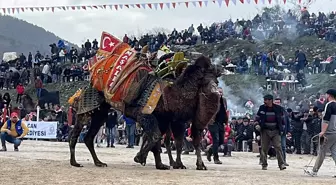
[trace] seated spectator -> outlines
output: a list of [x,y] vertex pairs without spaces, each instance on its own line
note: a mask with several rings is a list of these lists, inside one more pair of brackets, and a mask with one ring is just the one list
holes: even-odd
[[231,156],[231,152],[233,149],[234,132],[229,123],[225,125],[224,132],[224,156],[232,157]]
[[68,140],[69,130],[69,126],[67,122],[64,122],[63,125],[60,126],[57,132],[57,140],[60,141],[66,141]]
[[22,141],[23,137],[24,137],[28,134],[29,130],[28,128],[22,120],[19,120],[18,115],[16,112],[12,112],[11,114],[11,118],[7,121],[4,124],[1,129],[1,140],[2,148],[0,151],[7,151],[6,145],[6,141],[14,144],[14,151],[19,151],[18,147],[19,147]]
[[243,141],[246,141],[249,148],[249,151],[253,150],[252,149],[253,131],[253,129],[249,123],[249,119],[247,118],[243,118],[243,125],[239,128],[238,133],[236,137],[235,141],[238,142],[238,151],[242,151],[243,149]]
[[203,136],[201,142],[201,147],[202,151],[203,151],[207,154],[213,143],[212,137],[210,131],[208,129],[204,129],[203,134]]
[[191,132],[191,124],[188,124],[188,127],[185,132],[185,136],[183,142],[183,152],[184,150],[183,154],[189,154],[189,153],[194,151],[194,148],[192,143]]

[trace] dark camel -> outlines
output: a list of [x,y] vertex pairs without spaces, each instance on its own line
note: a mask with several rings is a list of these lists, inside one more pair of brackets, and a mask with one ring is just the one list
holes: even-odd
[[[171,161],[174,168],[185,168],[181,160],[182,147],[184,131],[184,123],[191,120],[194,123],[192,128],[193,132],[194,144],[197,156],[197,169],[204,170],[206,169],[201,157],[199,144],[201,131],[213,118],[218,111],[219,103],[219,96],[217,92],[217,82],[218,72],[211,62],[209,58],[202,56],[196,60],[194,64],[188,66],[173,84],[164,88],[163,93],[153,113],[151,114],[142,114],[142,107],[138,105],[141,100],[141,94],[132,104],[126,104],[124,115],[135,120],[141,125],[144,130],[144,141],[140,150],[134,160],[139,163],[144,164],[149,151],[153,152],[157,169],[169,169],[170,167],[162,163],[160,153],[161,149],[160,145],[161,135],[171,128],[177,141],[177,153],[176,162]],[[75,159],[75,147],[80,133],[84,124],[87,124],[91,119],[91,125],[84,141],[92,156],[96,166],[103,167],[107,165],[99,160],[95,152],[94,147],[93,140],[99,129],[107,119],[108,112],[111,106],[104,99],[103,93],[100,93],[100,98],[102,102],[98,108],[89,113],[78,114],[74,128],[71,133],[69,143],[71,156],[70,163],[72,166],[81,167],[82,165],[78,164]],[[148,88],[146,84],[141,88],[140,92],[144,91]],[[152,75],[147,78],[154,78]]]

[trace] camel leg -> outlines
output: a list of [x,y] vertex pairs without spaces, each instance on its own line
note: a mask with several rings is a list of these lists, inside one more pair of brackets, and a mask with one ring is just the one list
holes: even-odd
[[192,123],[191,131],[193,142],[194,147],[196,152],[197,160],[196,164],[197,168],[195,169],[200,170],[207,170],[206,166],[204,164],[203,160],[202,160],[200,144],[201,140],[201,134],[203,130],[199,129],[193,124]]
[[84,120],[85,115],[78,115],[78,119],[75,124],[74,127],[71,132],[69,137],[70,137],[69,141],[70,155],[71,153],[70,159],[70,163],[72,166],[79,167],[83,167],[82,165],[76,162],[75,155],[75,149],[78,139],[79,136],[82,130],[84,121],[83,118]]
[[158,123],[154,115],[148,115],[142,114],[138,117],[139,123],[142,127],[144,129],[143,144],[140,149],[140,150],[137,154],[134,159],[134,161],[143,165],[147,164],[146,163],[146,159],[148,155],[149,151],[153,150],[152,149],[161,138],[161,134],[160,130],[158,126]]
[[144,155],[143,152],[144,148],[147,147],[148,143],[149,145],[149,141],[147,133],[144,133],[142,137],[142,144],[139,151],[135,157],[134,156],[134,161],[137,163],[139,163],[144,166],[146,165],[146,163],[147,155]]
[[159,141],[161,140],[157,141],[155,145],[151,150],[153,152],[155,160],[156,169],[163,170],[169,170],[170,168],[171,167],[162,163],[160,152],[161,154],[161,141]]
[[172,156],[171,143],[171,130],[169,129],[166,133],[166,134],[164,142],[169,159],[170,165],[170,166],[174,166],[175,162]]
[[176,161],[174,165],[173,166],[174,169],[186,169],[186,168],[183,164],[181,158],[183,147],[183,143],[185,128],[185,123],[173,123],[171,127],[173,132],[176,146]]
[[92,115],[91,124],[91,125],[86,136],[85,135],[84,141],[91,154],[92,157],[95,165],[99,167],[107,167],[107,164],[100,161],[97,156],[94,147],[94,139],[100,128],[103,124],[105,120],[104,117],[101,117],[102,115],[100,117],[97,115]]

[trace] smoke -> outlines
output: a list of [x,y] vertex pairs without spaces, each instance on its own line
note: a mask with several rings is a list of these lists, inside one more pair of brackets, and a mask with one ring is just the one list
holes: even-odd
[[[242,87],[238,86],[239,89],[233,89],[227,85],[226,84],[223,79],[219,79],[219,85],[223,90],[223,94],[227,101],[227,105],[231,115],[238,116],[246,115],[244,114],[249,110],[245,107],[245,103],[249,100],[251,100],[252,101],[254,105],[253,110],[257,109],[259,106],[263,104],[263,93],[264,89],[258,84],[256,84],[252,83],[246,86],[242,84]],[[242,77],[241,81],[245,81],[245,82],[249,80],[247,76],[242,76]]]
[[225,58],[221,55],[218,56],[214,58],[213,57],[212,63],[216,65],[217,65],[221,64],[224,59]]
[[[292,41],[299,37],[297,25],[298,25],[298,21],[294,17],[290,17],[284,9],[279,6],[273,6],[275,7],[269,9],[265,9],[264,12],[267,12],[268,18],[269,19],[265,19],[262,25],[262,29],[258,28],[259,29],[254,29],[252,30],[252,34],[257,41],[263,41],[271,37],[278,37],[285,38]],[[283,24],[284,22],[283,30],[279,30],[276,32],[273,31],[278,29],[277,28],[277,27]]]

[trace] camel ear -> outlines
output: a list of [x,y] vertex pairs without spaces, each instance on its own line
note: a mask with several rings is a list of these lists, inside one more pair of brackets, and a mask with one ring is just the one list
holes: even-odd
[[203,55],[201,56],[197,59],[196,58],[195,65],[196,66],[197,66],[203,69],[208,69],[210,67],[211,63],[211,62],[210,58],[206,57]]

